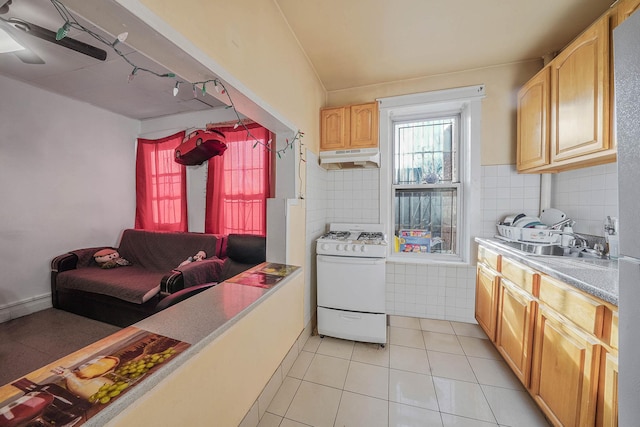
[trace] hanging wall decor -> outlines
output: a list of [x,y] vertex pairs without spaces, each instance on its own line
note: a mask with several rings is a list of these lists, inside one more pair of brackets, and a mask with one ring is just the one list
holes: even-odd
[[222,155],[227,148],[225,141],[225,136],[222,132],[212,129],[206,130],[196,130],[188,134],[183,138],[182,142],[175,150],[175,162],[185,165],[200,165],[205,161],[215,156]]

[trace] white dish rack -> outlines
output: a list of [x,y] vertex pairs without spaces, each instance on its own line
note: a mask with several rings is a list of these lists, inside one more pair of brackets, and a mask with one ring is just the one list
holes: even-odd
[[517,241],[539,243],[545,243],[550,244],[559,243],[560,239],[560,234],[550,232],[553,230],[542,228],[528,228],[514,227],[497,224],[497,228],[500,235],[501,236],[511,240]]

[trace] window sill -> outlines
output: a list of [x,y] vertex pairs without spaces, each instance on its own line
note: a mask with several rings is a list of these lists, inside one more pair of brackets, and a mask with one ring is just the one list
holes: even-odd
[[460,258],[455,257],[447,258],[438,258],[432,257],[426,258],[417,256],[413,257],[404,255],[392,254],[387,257],[386,261],[394,263],[408,264],[431,265],[436,266],[440,265],[447,266],[469,267],[474,265]]

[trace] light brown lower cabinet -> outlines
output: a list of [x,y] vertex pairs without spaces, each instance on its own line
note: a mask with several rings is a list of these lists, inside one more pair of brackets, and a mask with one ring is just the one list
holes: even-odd
[[476,291],[475,316],[478,323],[492,341],[495,341],[496,315],[497,301],[498,273],[494,271],[482,264],[478,264],[476,279]]
[[598,404],[597,426],[608,427],[618,427],[618,421],[618,355],[609,351],[603,359],[600,377],[601,377]]
[[561,281],[508,258],[483,248],[479,253],[476,283],[476,319],[514,373],[526,388],[552,425],[559,427],[616,427],[618,407],[617,385],[618,379],[618,311],[616,307]]
[[498,314],[497,319],[495,346],[515,374],[525,387],[529,387],[531,370],[531,357],[532,353],[534,325],[537,303],[534,298],[506,279],[501,278],[499,284]]
[[536,319],[531,385],[530,392],[537,403],[554,425],[569,427],[582,427],[594,425],[595,421],[601,346],[599,340],[574,326],[541,303]]

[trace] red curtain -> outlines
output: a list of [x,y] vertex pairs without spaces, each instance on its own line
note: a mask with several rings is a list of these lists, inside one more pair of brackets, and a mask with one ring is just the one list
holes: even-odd
[[272,133],[258,124],[249,124],[247,127],[255,139],[250,136],[244,127],[232,128],[234,127],[215,128],[225,134],[227,149],[222,156],[217,156],[209,159],[206,196],[205,232],[223,234],[238,233],[245,234],[266,235],[266,199],[270,197],[270,151],[264,146],[256,143],[256,139],[267,145]]
[[158,140],[138,139],[136,166],[136,206],[135,229],[171,231],[188,231],[187,205],[186,194],[186,167],[174,162],[174,150],[182,141],[186,132],[183,131]]

